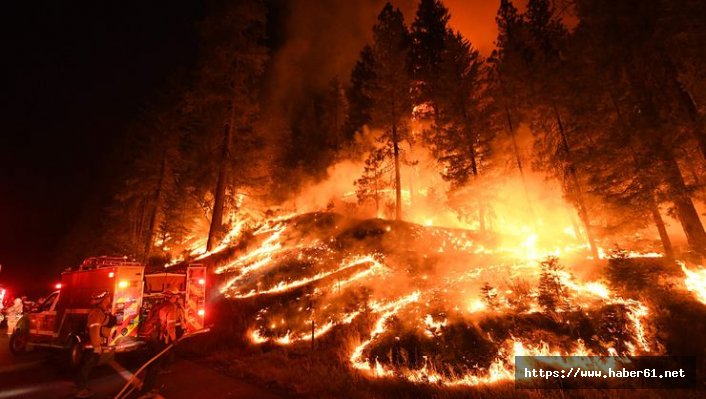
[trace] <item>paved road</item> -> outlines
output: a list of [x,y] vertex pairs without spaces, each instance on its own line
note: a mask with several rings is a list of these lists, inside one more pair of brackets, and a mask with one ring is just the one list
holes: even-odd
[[[35,399],[55,399],[72,398],[74,390],[71,373],[60,366],[61,362],[56,355],[38,349],[16,358],[9,352],[8,338],[4,331],[0,331],[0,399],[18,398]],[[179,359],[173,367],[173,372],[160,377],[161,394],[167,399],[208,398],[237,398],[280,399],[285,398],[249,384],[223,375],[211,369],[187,360]],[[95,399],[112,398],[121,388],[126,380],[109,366],[100,366],[94,372],[88,386],[96,392]],[[117,357],[118,363],[133,371],[139,368],[141,357],[137,356]]]

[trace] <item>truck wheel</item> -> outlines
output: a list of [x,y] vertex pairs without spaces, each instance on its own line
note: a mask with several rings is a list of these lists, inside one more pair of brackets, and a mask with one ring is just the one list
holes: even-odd
[[82,344],[76,340],[72,340],[72,341],[69,347],[68,354],[68,362],[70,367],[74,369],[78,368],[81,364],[84,348]]
[[12,334],[10,338],[9,345],[11,352],[16,355],[25,352],[27,349],[27,345],[29,341],[29,334],[26,330],[22,329],[16,329]]

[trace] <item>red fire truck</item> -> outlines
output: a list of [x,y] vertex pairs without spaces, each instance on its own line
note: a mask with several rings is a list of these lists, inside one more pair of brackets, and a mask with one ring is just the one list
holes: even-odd
[[[152,278],[145,274],[145,266],[123,257],[97,257],[86,259],[77,270],[70,270],[63,273],[57,290],[46,297],[34,311],[25,314],[19,321],[10,339],[10,348],[13,353],[18,353],[34,347],[44,347],[64,350],[72,367],[78,365],[82,354],[90,345],[87,335],[86,322],[87,316],[91,309],[90,298],[97,293],[107,291],[111,293],[112,302],[110,308],[114,323],[113,334],[103,344],[105,349],[120,352],[132,351],[143,346],[145,342],[139,333],[145,313],[143,307],[147,302],[154,304],[155,295],[169,287],[149,292],[150,300],[145,302],[145,284],[151,287]],[[197,265],[186,266],[184,273],[171,273],[176,279],[180,279],[182,290],[179,290],[186,300],[185,312],[192,320],[187,327],[190,331],[203,328],[205,296],[205,268]]]

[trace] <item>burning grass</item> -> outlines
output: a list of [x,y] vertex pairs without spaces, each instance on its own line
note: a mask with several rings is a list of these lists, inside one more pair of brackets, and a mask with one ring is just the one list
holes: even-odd
[[[219,336],[241,346],[220,360],[231,372],[253,374],[261,381],[271,378],[296,391],[335,398],[353,385],[360,397],[453,397],[457,394],[490,390],[492,396],[511,388],[515,355],[645,355],[680,353],[666,320],[675,303],[670,297],[678,270],[670,270],[656,257],[641,258],[624,251],[611,259],[603,280],[581,281],[572,271],[587,265],[585,250],[578,246],[562,258],[546,257],[541,261],[523,258],[518,252],[496,247],[497,240],[491,236],[482,237],[472,231],[429,227],[382,220],[353,220],[329,213],[313,213],[275,220],[257,228],[244,244],[216,268],[225,298],[217,319],[233,321]],[[512,396],[534,396],[533,392],[513,392]],[[249,358],[243,365],[227,359]],[[379,396],[389,388],[398,394]],[[694,302],[692,298],[681,295],[681,302]],[[706,315],[702,307],[690,310]],[[703,345],[690,354],[703,353]],[[651,262],[655,266],[634,270]],[[695,282],[686,287],[694,292]],[[705,333],[696,342],[704,342]]]

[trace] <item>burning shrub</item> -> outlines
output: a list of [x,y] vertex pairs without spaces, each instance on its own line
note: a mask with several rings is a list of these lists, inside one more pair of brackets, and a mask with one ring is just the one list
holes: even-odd
[[634,346],[633,337],[634,334],[631,325],[629,317],[629,312],[624,305],[616,304],[604,307],[596,311],[594,318],[596,329],[596,339],[602,343],[606,347],[614,348],[617,353],[622,354],[630,352],[630,345]]
[[543,308],[545,312],[552,313],[556,311],[558,306],[567,307],[569,303],[565,301],[565,288],[562,282],[559,274],[563,269],[556,257],[549,257],[540,263],[541,272],[539,280],[539,284],[538,288],[539,292],[538,299],[539,305]]
[[495,309],[498,305],[497,290],[493,287],[486,281],[481,288],[481,294],[483,302],[491,309]]
[[449,378],[480,369],[487,369],[498,354],[498,345],[487,338],[487,334],[476,326],[468,323],[461,319],[457,319],[442,327],[442,332],[432,337],[427,336],[419,330],[410,330],[400,318],[392,318],[386,326],[387,332],[378,339],[368,354],[368,358],[386,367],[404,372],[404,370],[419,370],[424,368]]
[[521,313],[530,310],[530,302],[532,291],[530,283],[525,280],[518,279],[508,283],[508,287],[512,293],[508,297],[508,302],[515,312]]

